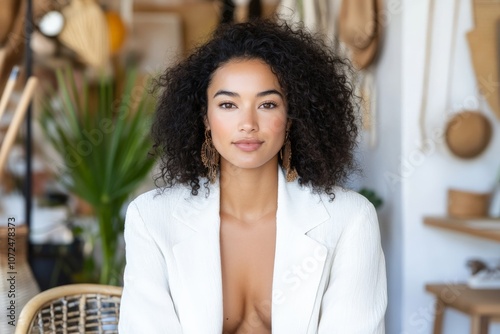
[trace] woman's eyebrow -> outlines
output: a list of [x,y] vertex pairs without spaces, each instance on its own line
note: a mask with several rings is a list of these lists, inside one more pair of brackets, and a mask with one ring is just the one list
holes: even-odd
[[261,97],[274,94],[279,95],[282,99],[283,97],[283,95],[278,91],[274,89],[270,89],[272,90],[268,90],[261,92],[260,91],[257,95],[257,97]]
[[[261,97],[273,94],[279,95],[282,99],[283,97],[283,95],[278,91],[274,89],[270,89],[270,90],[263,91],[256,94],[257,97]],[[214,94],[213,98],[217,97],[219,95],[227,95],[233,97],[239,97],[239,95],[238,93],[225,90],[219,90]]]
[[233,97],[240,97],[238,96],[240,95],[235,92],[228,91],[224,90],[220,90],[218,91],[214,94],[213,98],[217,97],[219,95],[227,95]]

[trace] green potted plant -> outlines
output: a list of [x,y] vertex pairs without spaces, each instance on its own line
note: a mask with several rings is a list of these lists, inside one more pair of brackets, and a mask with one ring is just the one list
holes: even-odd
[[[151,145],[148,133],[153,105],[145,89],[136,83],[136,70],[126,70],[123,90],[116,95],[114,80],[104,78],[99,81],[92,99],[88,98],[92,93],[87,80],[76,80],[72,70],[57,70],[57,89],[48,94],[44,101],[40,115],[40,122],[43,133],[64,161],[59,170],[59,179],[68,191],[89,203],[98,223],[98,242],[101,250],[101,259],[94,264],[92,255],[86,260],[87,281],[97,281],[102,284],[119,284],[124,264],[124,256],[118,252],[118,244],[123,232],[124,219],[122,208],[133,192],[149,173],[154,164],[154,160],[146,157]],[[99,275],[92,277],[92,268],[95,264]]]
[[374,190],[366,188],[363,188],[358,191],[358,192],[365,197],[372,203],[376,210],[382,206],[383,202],[382,198],[380,198]]

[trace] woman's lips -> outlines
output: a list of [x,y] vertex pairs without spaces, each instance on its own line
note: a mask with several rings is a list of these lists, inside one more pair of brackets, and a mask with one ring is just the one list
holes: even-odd
[[263,142],[258,140],[241,140],[234,142],[235,147],[236,146],[243,151],[248,152],[249,152],[257,150],[261,146]]

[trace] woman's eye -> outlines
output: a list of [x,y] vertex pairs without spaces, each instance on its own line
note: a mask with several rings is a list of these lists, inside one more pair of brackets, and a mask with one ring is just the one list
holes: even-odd
[[277,105],[277,104],[273,102],[266,102],[261,105],[264,109],[272,109],[278,106]]
[[230,109],[234,107],[234,104],[233,103],[225,102],[220,104],[219,103],[219,107],[223,109]]

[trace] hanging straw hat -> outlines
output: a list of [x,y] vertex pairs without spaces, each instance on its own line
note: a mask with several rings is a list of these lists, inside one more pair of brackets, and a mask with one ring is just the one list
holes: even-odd
[[2,9],[0,12],[0,46],[6,42],[13,23],[16,17],[16,14],[18,10],[20,2],[16,0],[2,0]]
[[381,17],[381,12],[383,8],[383,0],[343,0],[342,3],[339,16],[339,39],[346,44],[351,54],[351,59],[356,67],[359,69],[367,68],[373,61],[377,53],[382,32]]
[[474,12],[475,28],[471,31],[467,33],[467,39],[470,51],[472,62],[475,72],[478,84],[481,89],[483,95],[498,118],[500,118],[500,96],[498,93],[499,69],[497,61],[500,57],[498,49],[500,11],[500,0],[494,0],[487,1],[481,0],[476,0],[473,2]]
[[73,0],[70,5],[63,9],[62,13],[64,17],[65,23],[63,30],[58,36],[59,40],[65,45],[72,50],[86,63],[97,68],[105,66],[109,57],[108,27],[104,13],[95,0]]

